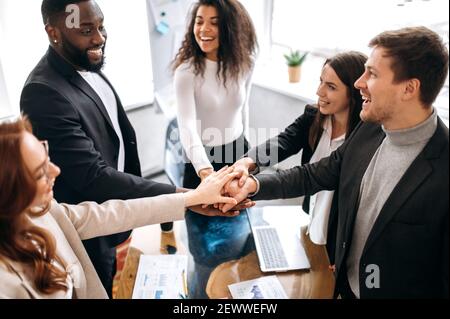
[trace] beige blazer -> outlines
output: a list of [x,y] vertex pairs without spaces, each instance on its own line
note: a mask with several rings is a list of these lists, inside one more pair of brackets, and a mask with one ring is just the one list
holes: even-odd
[[[64,261],[71,265],[76,265],[75,269],[81,269],[81,273],[73,273],[72,276],[79,276],[77,282],[82,283],[74,286],[74,297],[82,299],[99,299],[108,297],[84,248],[82,240],[108,235],[151,224],[155,224],[184,219],[185,207],[183,194],[169,194],[155,197],[123,201],[119,200],[110,200],[100,205],[93,202],[86,202],[76,205],[59,204],[53,200],[49,213],[32,221],[36,221],[36,225],[49,229],[56,239],[57,245],[67,247],[64,251]],[[5,259],[0,256],[0,298],[46,298],[47,296],[36,290],[32,278],[32,270],[26,268],[23,264]]]

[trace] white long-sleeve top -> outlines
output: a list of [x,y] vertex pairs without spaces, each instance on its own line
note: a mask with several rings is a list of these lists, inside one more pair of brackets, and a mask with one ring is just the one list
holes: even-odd
[[212,167],[203,146],[221,146],[232,142],[244,134],[247,138],[249,128],[248,103],[251,84],[251,73],[235,82],[228,76],[227,81],[227,86],[225,87],[222,80],[217,77],[218,62],[206,59],[204,76],[195,76],[193,67],[186,63],[179,66],[175,71],[174,82],[177,105],[177,118],[180,131],[180,140],[188,158],[198,174],[200,170]]

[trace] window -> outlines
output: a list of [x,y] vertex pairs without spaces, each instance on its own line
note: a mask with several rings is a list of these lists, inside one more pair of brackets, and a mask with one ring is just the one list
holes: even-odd
[[367,45],[370,39],[382,31],[416,25],[424,25],[440,33],[448,44],[449,22],[449,4],[447,0],[348,0],[344,1],[324,0],[297,1],[293,0],[273,0],[273,15],[272,34],[273,44],[291,48],[332,54],[349,49],[368,52]]
[[[409,26],[424,25],[437,32],[449,46],[449,0],[348,0],[344,1],[326,0],[266,0],[272,12],[270,50],[271,63],[279,65],[284,62],[282,56],[290,49],[296,49],[312,52],[307,60],[312,61],[328,57],[345,50],[357,50],[369,54],[368,42],[380,32]],[[446,83],[435,104],[439,114],[448,126],[449,116],[448,93],[449,82],[448,77]],[[314,74],[319,70],[316,63]],[[311,87],[309,92],[313,92]]]

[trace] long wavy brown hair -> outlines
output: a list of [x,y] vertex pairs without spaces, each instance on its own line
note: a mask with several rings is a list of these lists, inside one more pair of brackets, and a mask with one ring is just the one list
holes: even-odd
[[37,290],[45,294],[51,294],[60,290],[67,291],[66,281],[67,277],[66,272],[56,267],[52,262],[56,261],[65,268],[65,262],[56,255],[56,243],[54,237],[46,230],[32,224],[27,216],[40,216],[48,212],[48,207],[38,213],[32,212],[29,208],[32,203],[37,191],[37,181],[25,164],[21,151],[21,144],[25,132],[32,132],[31,124],[25,117],[12,122],[0,124],[0,159],[1,165],[0,178],[0,261],[9,267],[8,260],[18,262],[31,267],[34,275],[33,281]]
[[194,74],[203,76],[205,69],[205,54],[201,49],[197,42],[193,33],[197,11],[202,6],[211,6],[215,7],[218,13],[219,21],[219,34],[218,67],[217,76],[222,78],[225,86],[229,77],[236,81],[241,77],[246,75],[253,68],[254,60],[258,47],[255,29],[252,21],[247,11],[241,3],[236,0],[200,0],[193,5],[189,25],[180,49],[172,63],[173,70],[175,70],[184,63],[188,63],[194,67]]
[[[349,100],[349,108],[346,133],[346,139],[360,121],[360,114],[363,101],[359,90],[354,87],[354,84],[359,77],[364,73],[367,56],[361,52],[353,51],[340,53],[326,60],[323,66],[329,65],[336,73],[339,78],[347,88]],[[316,148],[323,132],[323,123],[326,117],[318,111],[309,132],[309,144],[313,150]]]

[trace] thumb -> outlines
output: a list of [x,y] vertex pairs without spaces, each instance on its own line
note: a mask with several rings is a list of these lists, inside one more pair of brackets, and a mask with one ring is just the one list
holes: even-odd
[[237,174],[237,178],[240,178],[245,172],[246,171],[240,168],[236,168],[235,171],[235,172],[239,173]]
[[229,182],[230,182],[237,177],[236,176],[237,173],[229,173],[228,175],[224,176],[222,181],[221,182],[221,187],[222,187]]
[[240,179],[239,180],[239,187],[243,187],[247,178],[248,178],[248,173],[245,172],[244,174],[244,171]]

